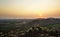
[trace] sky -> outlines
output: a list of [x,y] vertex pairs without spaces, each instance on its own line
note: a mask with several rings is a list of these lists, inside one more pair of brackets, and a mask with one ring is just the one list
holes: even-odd
[[60,18],[60,0],[0,0],[0,18],[48,18],[49,17]]

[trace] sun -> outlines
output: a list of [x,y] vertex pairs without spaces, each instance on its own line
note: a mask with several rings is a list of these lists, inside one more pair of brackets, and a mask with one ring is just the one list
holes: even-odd
[[40,13],[39,13],[35,16],[38,18],[42,18],[44,16]]
[[44,15],[40,14],[38,15],[41,17]]
[[40,18],[44,18],[43,14],[39,14],[39,16]]
[[39,13],[39,15],[38,13],[36,17],[39,18],[46,18],[46,17],[43,13]]

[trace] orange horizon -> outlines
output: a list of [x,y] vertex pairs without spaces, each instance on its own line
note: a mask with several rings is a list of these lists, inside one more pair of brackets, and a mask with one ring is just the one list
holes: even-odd
[[1,0],[0,3],[1,4],[0,11],[0,19],[2,17],[6,17],[11,18],[11,17],[15,18],[19,17],[18,18],[22,17],[23,18],[43,18],[54,17],[58,17],[59,19],[60,15],[60,1],[58,0],[2,0],[4,1]]

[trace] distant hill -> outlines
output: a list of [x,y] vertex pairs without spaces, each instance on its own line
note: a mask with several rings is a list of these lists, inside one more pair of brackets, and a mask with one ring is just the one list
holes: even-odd
[[[42,19],[38,18],[40,19],[35,19],[30,22],[28,22],[28,23],[23,25],[22,28],[24,25],[24,28],[28,28],[27,29],[33,26],[37,26],[37,25],[41,26],[45,26],[52,27],[52,26],[58,27],[59,25],[60,28],[60,18],[52,18]],[[58,26],[57,26],[57,25],[58,25]]]
[[3,30],[3,31],[6,30],[14,30],[18,29],[22,30],[26,30],[32,27],[33,26],[38,26],[36,25],[42,26],[53,27],[53,26],[56,27],[60,27],[60,18],[51,18],[43,19],[40,18],[36,19],[12,19],[4,20],[0,20],[0,31]]
[[60,19],[52,18],[49,18],[45,19],[36,19],[26,24],[31,25],[35,25],[39,24],[40,25],[45,25],[43,26],[47,25],[56,24],[60,24]]

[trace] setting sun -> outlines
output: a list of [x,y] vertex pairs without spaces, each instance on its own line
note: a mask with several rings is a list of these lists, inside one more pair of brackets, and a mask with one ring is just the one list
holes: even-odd
[[60,37],[60,0],[0,0],[0,37]]
[[[59,14],[60,13],[60,1],[59,0],[5,0],[3,1],[3,0],[0,0],[1,7],[0,7],[0,16],[1,18],[6,18],[7,17],[7,18],[36,18],[37,16],[38,18],[45,18],[45,17],[55,17],[56,16],[56,17],[60,17],[60,16],[59,16],[60,14]],[[59,15],[58,15],[59,14]]]

